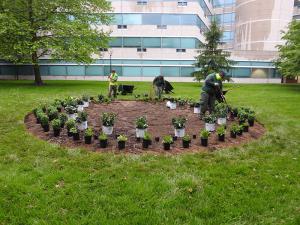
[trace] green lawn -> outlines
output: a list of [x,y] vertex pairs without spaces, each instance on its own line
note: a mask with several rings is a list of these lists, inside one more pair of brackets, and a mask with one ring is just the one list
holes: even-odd
[[[132,155],[97,154],[78,149],[65,149],[38,139],[27,133],[23,123],[24,116],[38,104],[71,95],[75,96],[85,93],[92,95],[106,92],[106,83],[75,81],[49,81],[45,87],[33,87],[29,81],[0,81],[0,224],[104,224],[128,225],[187,224],[217,224],[300,224],[300,85],[241,85],[228,93],[228,101],[232,104],[250,106],[256,110],[259,119],[267,128],[267,134],[259,141],[236,148],[231,148],[209,153],[187,154],[173,156],[161,155],[157,156],[148,154]],[[198,98],[200,90],[197,83],[174,83],[176,95]],[[150,88],[150,83],[135,83],[137,87],[136,92],[143,93]]]

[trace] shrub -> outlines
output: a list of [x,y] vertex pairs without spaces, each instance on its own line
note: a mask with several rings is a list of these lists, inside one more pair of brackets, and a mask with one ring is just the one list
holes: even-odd
[[77,112],[77,108],[73,106],[69,105],[65,107],[65,111],[69,114],[73,114]]
[[82,98],[82,99],[84,102],[88,102],[90,99],[91,98],[87,95],[83,95]]
[[117,139],[119,141],[117,142],[125,141],[125,142],[129,139],[125,136],[127,135],[119,135]]
[[42,126],[47,126],[49,124],[49,120],[48,116],[44,113],[42,113],[40,117],[40,122]]
[[77,118],[76,117],[76,122],[79,123],[87,121],[88,114],[86,113],[88,112],[83,111],[81,112],[79,112]]
[[113,126],[115,121],[116,115],[115,113],[110,112],[108,113],[102,113],[102,124],[105,126]]
[[33,110],[33,114],[37,117],[38,114],[43,113],[45,112],[41,109],[43,108],[36,108]]
[[59,118],[61,122],[62,126],[63,125],[67,122],[68,118],[68,117],[65,113],[61,113],[59,116]]
[[176,117],[172,119],[172,123],[175,129],[181,129],[185,127],[185,124],[187,120],[185,117],[181,116],[177,117]]
[[143,117],[138,117],[135,122],[136,126],[136,128],[141,129],[146,129],[148,126],[146,117],[142,116]]
[[248,116],[248,121],[254,121],[255,119],[255,113],[249,113]]
[[231,127],[230,131],[235,134],[237,134],[239,130],[239,126],[237,124],[233,124]]
[[105,133],[101,133],[98,137],[98,139],[103,141],[108,139],[108,137]]
[[183,141],[187,141],[186,142],[191,140],[190,136],[189,135],[185,135],[182,139]]
[[215,108],[216,113],[217,117],[222,118],[226,118],[227,114],[227,105],[224,103],[218,103]]
[[151,140],[151,136],[149,132],[145,132],[144,137],[143,139],[146,140]]
[[61,123],[59,119],[54,119],[51,123],[52,126],[54,130],[60,130],[61,128]]
[[169,135],[165,136],[163,138],[163,143],[169,144],[173,143],[173,138]]
[[91,128],[87,128],[85,131],[84,136],[87,137],[92,137],[93,135],[93,129]]
[[73,129],[76,125],[76,123],[74,119],[69,119],[68,121],[67,119],[65,126],[66,124],[67,130],[69,130],[70,131],[72,127]]
[[75,127],[74,127],[70,129],[70,134],[71,132],[74,136],[74,134],[78,134],[78,129]]
[[210,134],[210,132],[204,129],[200,131],[200,137],[203,139],[208,139],[208,138]]
[[203,118],[205,122],[206,123],[210,123],[211,124],[216,123],[217,119],[215,115],[214,114],[211,114],[204,116],[204,118]]
[[75,98],[68,96],[70,97],[67,97],[64,101],[64,106],[71,106],[76,107],[77,106],[77,102]]
[[80,98],[78,98],[76,99],[77,105],[84,105],[84,103],[82,99]]
[[241,107],[238,111],[238,116],[237,114],[239,121],[245,122],[243,121],[246,121],[248,118],[248,113],[242,108]]
[[98,98],[99,103],[103,103],[105,99],[105,96],[101,94],[100,95],[99,93]]
[[49,106],[47,110],[47,113],[49,117],[49,120],[57,119],[59,115],[57,108],[53,106]]
[[217,128],[216,133],[220,136],[225,135],[225,133],[226,131],[224,126],[221,126]]

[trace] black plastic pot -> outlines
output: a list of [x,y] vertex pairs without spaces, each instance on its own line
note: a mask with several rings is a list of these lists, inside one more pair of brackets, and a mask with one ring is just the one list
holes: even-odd
[[249,130],[249,126],[247,125],[248,126],[243,126],[243,132],[248,132]]
[[45,125],[42,126],[42,127],[44,131],[44,132],[48,132],[49,130],[49,124]]
[[188,141],[182,140],[182,144],[183,148],[189,148],[190,145],[190,141]]
[[148,140],[148,145],[152,145],[152,140]]
[[163,143],[164,149],[165,150],[170,150],[170,143]]
[[241,130],[240,129],[237,133],[238,136],[242,136],[243,131]]
[[198,136],[194,134],[193,137],[193,139],[196,139],[197,137]]
[[236,138],[236,133],[231,131],[230,134],[231,138]]
[[159,137],[155,137],[155,141],[158,142],[159,142],[160,138]]
[[56,130],[55,128],[53,131],[54,137],[58,137],[60,135],[60,131],[62,130],[58,129]]
[[68,130],[67,133],[68,137],[72,137],[73,134]]
[[97,140],[98,138],[98,134],[94,134],[94,139]]
[[246,122],[244,121],[239,120],[239,125],[241,125]]
[[92,136],[86,136],[84,137],[85,141],[85,144],[91,144],[92,140]]
[[79,133],[75,133],[77,134],[73,134],[73,140],[75,141],[80,139]]
[[40,124],[40,122],[39,118],[36,118],[36,123],[39,124]]
[[149,146],[149,140],[144,140],[143,138],[142,145],[143,148],[148,148]]
[[108,140],[107,139],[105,140],[100,140],[100,148],[106,148],[108,144]]
[[252,127],[254,126],[254,120],[248,120],[249,126]]
[[137,142],[140,142],[141,140],[140,136],[139,138],[138,136],[136,139]]
[[225,135],[218,135],[218,140],[224,142],[225,140]]
[[201,145],[206,147],[207,145],[208,147],[208,139],[206,138],[207,139],[201,138]]
[[121,150],[125,148],[125,143],[127,142],[123,141],[118,141],[118,149]]
[[61,128],[64,128],[64,125],[66,124],[62,123],[61,124]]
[[177,141],[177,136],[173,136],[173,142],[176,141]]

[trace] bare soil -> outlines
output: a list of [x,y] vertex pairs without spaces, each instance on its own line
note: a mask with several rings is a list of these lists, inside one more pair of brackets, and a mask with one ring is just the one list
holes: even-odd
[[[88,126],[93,128],[98,135],[102,128],[100,117],[103,112],[113,112],[117,114],[117,118],[115,123],[113,135],[108,139],[108,147],[104,149],[100,148],[99,141],[93,137],[92,144],[89,145],[84,143],[84,137],[82,132],[79,141],[73,141],[72,137],[68,137],[66,128],[62,129],[60,137],[54,137],[51,127],[49,132],[44,132],[40,124],[36,124],[36,119],[32,112],[25,117],[26,128],[34,135],[44,140],[64,146],[69,148],[80,147],[84,148],[90,151],[101,152],[110,152],[112,151],[117,153],[121,152],[139,154],[144,152],[176,154],[186,152],[212,151],[234,146],[238,146],[259,138],[265,133],[265,128],[257,122],[253,127],[249,127],[249,132],[244,132],[242,136],[239,136],[235,139],[230,137],[229,129],[226,134],[225,142],[219,142],[215,132],[210,135],[208,143],[208,147],[201,146],[200,142],[199,131],[204,128],[204,122],[198,119],[197,114],[193,114],[193,109],[188,106],[179,107],[175,110],[170,110],[165,106],[165,102],[161,102],[125,101],[115,101],[109,104],[98,104],[92,103],[86,110],[88,114]],[[181,115],[187,117],[186,130],[186,134],[190,135],[192,139],[190,147],[187,149],[182,147],[182,141],[180,138],[171,145],[171,150],[167,151],[163,150],[162,138],[166,135],[170,135],[174,136],[174,129],[171,122],[172,118]],[[152,137],[152,145],[147,149],[142,149],[142,141],[138,142],[135,136],[135,122],[136,118],[142,116],[146,116],[149,126],[148,130]],[[120,151],[117,147],[116,135],[125,134],[128,138],[125,149]],[[227,125],[229,128],[231,123],[238,121],[228,121]],[[155,141],[155,137],[160,137],[159,143]],[[193,135],[196,135],[196,139],[192,138]]]

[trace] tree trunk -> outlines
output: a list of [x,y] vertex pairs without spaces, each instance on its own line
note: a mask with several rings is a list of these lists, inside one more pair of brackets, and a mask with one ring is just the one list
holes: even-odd
[[35,83],[38,86],[44,85],[43,84],[41,77],[40,68],[38,61],[37,53],[35,51],[32,55],[33,71],[34,69]]

